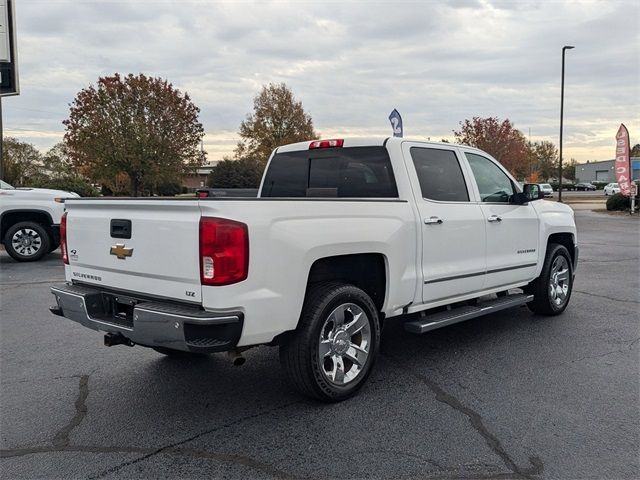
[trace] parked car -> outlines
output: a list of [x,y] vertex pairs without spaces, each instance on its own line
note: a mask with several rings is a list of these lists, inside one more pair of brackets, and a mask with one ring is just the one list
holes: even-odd
[[578,254],[573,210],[565,204],[543,200],[539,185],[529,184],[520,189],[508,171],[487,153],[471,147],[394,138],[316,140],[281,146],[272,153],[256,198],[218,197],[171,199],[68,199],[61,245],[67,283],[53,286],[54,313],[105,333],[105,345],[140,345],[179,359],[191,353],[229,352],[235,363],[243,363],[242,351],[256,345],[279,346],[282,366],[290,382],[302,393],[326,401],[340,401],[356,393],[371,373],[379,348],[381,327],[392,317],[400,317],[407,331],[418,334],[521,304],[542,315],[560,315],[569,304]]
[[594,185],[590,183],[583,182],[581,183],[577,183],[575,187],[577,191],[595,191],[597,187]]
[[606,196],[615,194],[620,192],[620,188],[618,184],[619,183],[610,183],[604,187],[604,195]]
[[551,185],[547,183],[542,183],[544,184],[540,184],[540,188],[543,193],[545,197],[552,197],[553,195],[553,189]]
[[4,181],[0,181],[0,239],[9,255],[16,260],[22,262],[39,260],[48,253],[58,248],[60,235],[59,230],[60,221],[64,211],[64,202],[66,198],[80,197],[76,193],[56,190],[37,188],[15,188]]

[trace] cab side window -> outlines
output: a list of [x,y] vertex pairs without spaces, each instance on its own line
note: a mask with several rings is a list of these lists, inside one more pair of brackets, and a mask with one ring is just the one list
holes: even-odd
[[514,194],[514,187],[510,179],[494,162],[483,156],[471,153],[464,153],[473,172],[479,191],[482,202],[499,203],[510,203]]
[[423,198],[433,200],[448,202],[469,202],[469,196],[460,165],[454,151],[419,147],[411,147],[410,152],[418,177]]

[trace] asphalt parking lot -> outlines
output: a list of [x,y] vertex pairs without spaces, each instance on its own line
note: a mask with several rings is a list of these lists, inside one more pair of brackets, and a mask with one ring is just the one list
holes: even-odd
[[581,259],[570,306],[560,318],[535,317],[525,308],[502,312],[416,337],[403,331],[398,322],[390,321],[384,329],[381,355],[368,384],[357,397],[341,404],[323,405],[300,397],[282,380],[276,348],[261,347],[248,351],[244,367],[233,367],[222,354],[195,360],[174,361],[143,347],[102,347],[102,335],[48,313],[50,284],[63,281],[61,261],[57,252],[38,264],[17,264],[2,251],[0,257],[2,294],[0,355],[1,405],[1,478],[471,478],[638,478],[640,438],[639,358],[640,342],[640,220],[626,216],[577,211]]

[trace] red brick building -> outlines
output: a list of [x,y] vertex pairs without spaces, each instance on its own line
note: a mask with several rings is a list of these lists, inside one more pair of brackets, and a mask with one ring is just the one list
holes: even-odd
[[211,172],[213,168],[219,163],[219,160],[214,160],[206,163],[202,166],[197,169],[195,174],[191,174],[183,176],[183,185],[193,191],[201,187],[206,186],[207,178]]

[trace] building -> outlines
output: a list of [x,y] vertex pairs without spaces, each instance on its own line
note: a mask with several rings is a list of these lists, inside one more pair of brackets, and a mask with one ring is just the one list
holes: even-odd
[[215,166],[221,161],[219,160],[216,160],[207,162],[196,170],[196,173],[192,174],[185,175],[183,178],[183,186],[184,186],[193,191],[199,188],[206,186],[207,178],[210,173]]
[[[615,182],[614,164],[614,160],[605,160],[603,161],[595,161],[576,165],[576,173],[575,171],[576,182]],[[640,179],[640,157],[632,157],[631,160],[633,176],[632,179]]]

